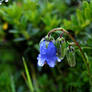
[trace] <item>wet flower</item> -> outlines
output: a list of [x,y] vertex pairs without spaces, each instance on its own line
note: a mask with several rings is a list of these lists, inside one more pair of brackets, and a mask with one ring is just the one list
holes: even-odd
[[[40,44],[40,53],[37,58],[38,62],[38,66],[42,66],[46,63],[45,62],[51,67],[54,67],[56,63],[56,61],[60,62],[61,61],[56,55],[56,50],[57,50],[55,46],[52,41],[47,41],[43,40]],[[48,43],[48,47],[47,45]]]

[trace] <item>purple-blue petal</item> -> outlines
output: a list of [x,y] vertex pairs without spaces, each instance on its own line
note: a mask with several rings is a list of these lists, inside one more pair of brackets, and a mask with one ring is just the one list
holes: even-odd
[[40,53],[37,58],[38,62],[38,66],[43,66],[45,62],[45,56],[42,56]]
[[40,54],[46,54],[46,45],[45,41],[42,41],[40,44]]
[[56,63],[57,58],[56,57],[52,57],[47,59],[47,63],[50,67],[54,67]]
[[60,63],[60,59],[58,57],[57,59],[56,52],[56,48],[52,41],[50,41],[47,48],[46,47],[46,41],[45,40],[41,42],[40,45],[40,53],[37,58],[38,62],[38,63],[39,66],[43,66],[46,60],[47,64],[51,67],[54,67],[56,63],[56,61],[59,61]]
[[47,57],[49,58],[57,56],[56,55],[56,48],[53,43],[54,42],[49,42],[49,44],[47,50]]
[[49,44],[47,50],[47,63],[50,67],[54,67],[56,63],[57,58],[56,55],[56,48],[53,43],[54,42],[49,42]]

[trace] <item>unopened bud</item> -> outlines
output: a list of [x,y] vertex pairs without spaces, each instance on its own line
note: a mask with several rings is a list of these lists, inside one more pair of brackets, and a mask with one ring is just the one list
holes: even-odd
[[67,49],[67,51],[66,55],[68,63],[70,67],[74,67],[76,64],[75,55],[75,51],[73,47],[71,46],[70,45]]
[[62,37],[63,38],[59,38],[61,37],[57,38],[56,43],[57,51],[57,55],[61,60],[65,57],[66,53],[66,43],[64,38]]

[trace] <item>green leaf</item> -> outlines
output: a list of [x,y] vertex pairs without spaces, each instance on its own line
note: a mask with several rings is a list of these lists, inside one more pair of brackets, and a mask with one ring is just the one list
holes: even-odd
[[90,20],[91,17],[91,13],[92,9],[91,11],[90,6],[88,2],[86,1],[84,1],[83,4],[83,13],[86,20],[90,19],[88,20]]
[[15,87],[15,85],[14,80],[12,75],[10,78],[10,83],[11,81],[10,85],[11,83],[11,88],[12,92],[16,92]]
[[84,23],[83,15],[81,11],[82,10],[77,9],[76,13],[78,22],[80,26]]
[[34,92],[34,90],[31,78],[27,67],[25,59],[23,57],[23,62],[26,74],[27,78],[27,83],[29,87],[30,91],[30,92]]

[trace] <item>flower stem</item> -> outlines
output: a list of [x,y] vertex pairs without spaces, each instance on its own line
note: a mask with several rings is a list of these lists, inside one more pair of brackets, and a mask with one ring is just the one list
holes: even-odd
[[55,28],[51,30],[48,34],[49,37],[50,35],[50,34],[56,31],[62,31],[68,35],[74,42],[79,49],[83,60],[86,66],[88,73],[89,79],[90,77],[90,83],[92,87],[92,77],[90,73],[90,69],[89,64],[87,61],[85,56],[79,44],[69,32],[62,28]]

